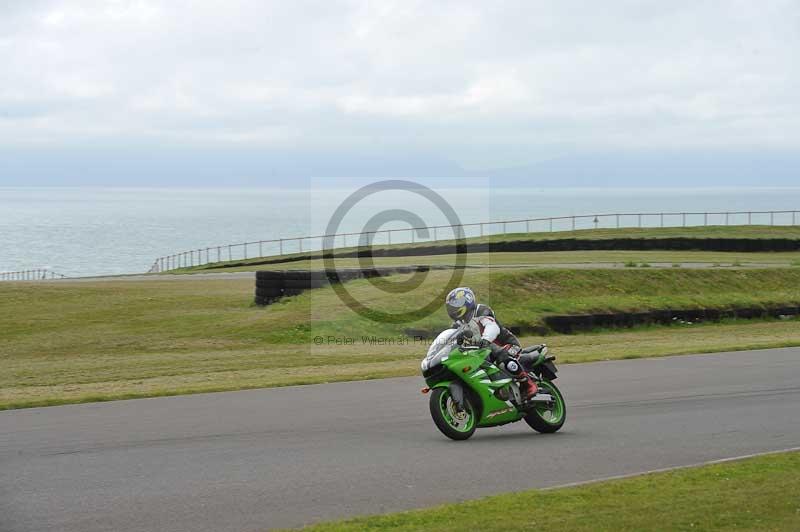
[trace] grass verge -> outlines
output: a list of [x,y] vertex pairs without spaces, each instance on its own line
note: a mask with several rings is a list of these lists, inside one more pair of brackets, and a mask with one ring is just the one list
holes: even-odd
[[[800,239],[800,226],[761,226],[746,226],[669,227],[665,228],[622,228],[588,229],[571,231],[512,233],[479,237],[466,238],[467,245],[500,242],[535,241],[547,241],[573,239],[604,240],[625,238],[650,239],[683,238],[712,239]],[[192,272],[233,268],[242,269],[252,269],[265,261],[289,261],[283,267],[299,267],[295,261],[308,262],[308,259],[319,255],[319,251],[311,251],[239,260],[220,261],[205,265],[182,268],[177,271]],[[386,249],[399,250],[409,250],[428,247],[432,245],[443,246],[455,246],[455,240],[443,240],[398,244],[392,244],[375,242],[373,249],[377,254]],[[357,251],[358,247],[342,247],[335,250],[335,256],[348,254]],[[266,267],[281,266],[274,264]]]
[[[304,528],[310,532],[340,532],[374,530],[416,531],[509,530],[609,531],[646,530],[701,530],[705,531],[756,530],[791,531],[800,529],[800,452],[789,452],[641,476],[553,490],[533,490],[422,510],[380,516],[359,518]],[[509,512],[509,502],[512,498],[517,511]]]
[[[719,252],[697,251],[642,251],[597,250],[591,251],[516,252],[468,253],[465,263],[470,266],[487,267],[500,266],[541,267],[604,268],[621,267],[629,263],[635,264],[648,263],[665,267],[678,263],[691,267],[709,266],[715,263],[730,265],[737,264],[741,267],[774,266],[787,267],[800,262],[800,252]],[[393,257],[374,257],[371,262],[379,267],[414,265],[453,265],[457,263],[457,254]],[[320,270],[327,268],[322,259],[296,261],[264,265],[250,264],[224,267],[220,272],[234,272],[264,270],[305,269]],[[340,268],[354,268],[370,266],[354,258],[337,258],[334,263]],[[210,273],[218,270],[205,270],[201,267],[194,269],[179,270],[166,272],[172,274]]]
[[[8,408],[128,398],[411,375],[418,374],[418,362],[427,347],[426,341],[375,345],[365,335],[397,340],[408,326],[439,330],[449,323],[443,309],[405,324],[377,323],[354,313],[329,289],[314,290],[262,309],[252,304],[253,280],[205,280],[188,278],[174,281],[13,283],[0,284],[0,408]],[[463,283],[474,287],[483,301],[490,302],[506,325],[536,324],[549,314],[677,308],[752,306],[800,301],[800,270],[683,270],[636,269],[612,270],[531,270],[467,271]],[[798,321],[785,321],[662,327],[545,338],[564,362],[800,345]],[[450,272],[432,272],[423,286],[405,295],[388,294],[364,280],[347,284],[354,296],[374,307],[397,311],[409,310],[447,284]]]

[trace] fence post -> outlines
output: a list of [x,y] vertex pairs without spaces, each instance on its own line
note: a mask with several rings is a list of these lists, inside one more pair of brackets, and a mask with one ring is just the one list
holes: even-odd
[[726,212],[725,215],[725,225],[728,226],[729,224],[729,212]]
[[620,215],[618,214],[616,214],[616,228],[619,229],[620,227]]
[[708,212],[704,213],[704,226],[708,226]]
[[792,225],[796,225],[796,211],[793,211],[792,214]]
[[480,223],[480,236],[483,237],[484,235],[484,224],[482,223]]
[[748,225],[752,225],[752,212],[748,212]]
[[526,233],[530,233],[530,220],[526,220]]
[[638,227],[641,228],[642,226],[642,213],[638,214]]
[[388,238],[388,245],[391,245],[391,236],[392,230],[388,230],[387,232]]
[[549,218],[549,231],[552,232],[553,232],[553,217]]
[[232,246],[230,245],[228,245],[228,260],[231,261],[232,261]]
[[502,225],[503,227],[503,234],[504,236],[507,232],[507,223],[505,222],[504,221]]
[[262,247],[263,241],[259,241],[259,257],[263,257],[263,245]]
[[279,239],[279,254],[282,255],[284,254],[283,245],[283,238]]
[[246,261],[247,257],[247,243],[244,243],[244,258]]
[[576,217],[574,216],[572,216],[572,231],[575,231],[576,227]]
[[415,232],[413,228],[410,229],[411,237],[411,242],[412,244],[415,243]]
[[664,225],[664,213],[660,213],[660,225],[663,229]]
[[438,241],[438,228],[436,227],[434,227],[434,241]]
[[301,238],[298,239],[299,245],[299,250],[301,254],[303,251],[303,239]]
[[683,227],[686,227],[686,213],[682,213],[682,223]]

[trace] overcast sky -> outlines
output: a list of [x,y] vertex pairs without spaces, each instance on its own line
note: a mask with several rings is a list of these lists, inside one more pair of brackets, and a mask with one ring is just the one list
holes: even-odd
[[[105,161],[104,176],[114,182],[108,161],[136,159],[155,149],[172,173],[190,167],[192,158],[216,154],[217,165],[242,153],[270,154],[282,172],[304,158],[316,158],[313,171],[324,173],[326,164],[346,170],[355,158],[379,161],[417,161],[416,167],[430,170],[503,168],[592,153],[797,153],[800,143],[800,3],[796,1],[620,1],[612,2],[318,1],[65,1],[5,0],[0,7],[0,182],[77,179],[98,161]],[[271,159],[266,156],[247,169],[255,173]]]

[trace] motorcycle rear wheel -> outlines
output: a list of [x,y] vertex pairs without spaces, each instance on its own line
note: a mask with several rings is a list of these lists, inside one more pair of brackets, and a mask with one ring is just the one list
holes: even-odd
[[537,406],[526,415],[524,419],[529,426],[540,433],[553,433],[558,431],[563,425],[566,419],[566,405],[563,397],[559,389],[551,381],[540,381],[538,385],[541,392],[550,394],[554,398],[553,402],[547,405]]
[[464,410],[459,410],[447,388],[434,388],[431,393],[429,404],[431,416],[438,429],[446,436],[454,440],[466,440],[472,436],[477,426],[475,411],[468,398],[464,398]]

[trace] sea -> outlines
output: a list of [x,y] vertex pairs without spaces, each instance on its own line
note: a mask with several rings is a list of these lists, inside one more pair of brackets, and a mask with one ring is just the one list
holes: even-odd
[[[143,273],[149,270],[157,258],[184,251],[211,248],[204,257],[220,252],[225,259],[228,244],[286,239],[335,233],[356,233],[366,230],[407,228],[423,224],[427,226],[512,221],[507,224],[495,223],[482,226],[485,233],[572,229],[571,216],[586,216],[575,221],[575,228],[610,227],[617,225],[690,225],[734,223],[792,224],[791,215],[702,215],[706,212],[800,211],[800,188],[511,188],[466,186],[434,189],[432,193],[414,188],[381,190],[354,196],[357,188],[101,188],[0,187],[0,272],[44,268],[70,277]],[[248,245],[248,256],[279,253],[279,242]],[[310,238],[302,242],[304,251],[320,247],[323,240]],[[283,252],[299,251],[299,241],[284,240]],[[357,238],[351,234],[334,241],[335,245],[355,244]],[[396,231],[393,242],[409,241],[410,232]],[[477,236],[482,228],[477,225],[466,228],[466,236]],[[432,232],[413,236],[417,241],[435,237]],[[667,215],[664,223],[659,213],[693,213],[686,216]],[[621,214],[630,216],[594,218],[599,214]],[[561,220],[534,220],[550,217],[567,217]]]

